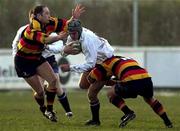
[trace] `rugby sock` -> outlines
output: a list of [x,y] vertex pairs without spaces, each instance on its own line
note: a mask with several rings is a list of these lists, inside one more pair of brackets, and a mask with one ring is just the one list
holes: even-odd
[[168,118],[166,113],[162,105],[158,100],[153,100],[155,101],[150,100],[149,102],[148,100],[148,104],[151,106],[155,113],[159,115],[164,121],[165,122],[170,122],[169,118]]
[[154,112],[160,116],[161,115],[165,112],[163,107],[161,103],[157,100],[149,100],[147,103],[149,104],[154,111]]
[[100,121],[99,118],[99,113],[100,105],[99,101],[97,101],[93,103],[90,103],[90,107],[92,115],[92,120],[96,121]]
[[112,98],[111,97],[110,102],[118,108],[122,110],[121,111],[125,114],[132,113],[133,111],[129,109],[127,105],[126,106],[125,101],[120,97],[116,96]]
[[47,111],[53,111],[53,105],[56,93],[56,90],[52,90],[52,88],[50,92],[47,88],[46,93],[47,107]]
[[65,92],[63,92],[63,94],[59,96],[58,95],[58,99],[61,104],[66,112],[71,112],[70,106],[69,103],[67,96]]
[[171,123],[171,122],[168,117],[165,111],[162,115],[159,116],[164,120],[165,123]]

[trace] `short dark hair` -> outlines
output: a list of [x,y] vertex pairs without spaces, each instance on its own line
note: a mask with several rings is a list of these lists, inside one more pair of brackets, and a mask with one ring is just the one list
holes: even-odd
[[68,24],[68,30],[69,32],[76,31],[78,31],[81,35],[82,30],[81,21],[77,19],[75,19],[71,20]]
[[48,6],[42,5],[37,5],[39,6],[35,6],[33,11],[34,13],[35,18],[37,15],[38,14],[42,14],[43,13],[43,9]]

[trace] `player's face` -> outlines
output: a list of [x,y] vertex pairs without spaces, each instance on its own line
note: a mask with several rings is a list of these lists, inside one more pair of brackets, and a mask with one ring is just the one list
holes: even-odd
[[48,8],[49,7],[45,7],[44,6],[43,11],[40,18],[41,18],[41,22],[44,24],[45,24],[49,23],[50,17],[50,12]]
[[76,31],[72,31],[74,32],[69,32],[69,34],[72,40],[78,40],[79,38],[79,33]]

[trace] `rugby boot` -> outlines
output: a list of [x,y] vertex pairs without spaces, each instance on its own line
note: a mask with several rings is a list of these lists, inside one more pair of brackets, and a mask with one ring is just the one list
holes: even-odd
[[89,120],[84,124],[87,126],[92,126],[90,125],[95,126],[100,126],[101,123],[99,122],[101,121]]
[[46,117],[47,118],[53,122],[57,122],[57,120],[56,113],[52,111],[48,111],[46,110],[44,114]]
[[133,112],[126,114],[121,118],[121,121],[119,127],[121,128],[125,127],[128,123],[136,117],[135,113]]

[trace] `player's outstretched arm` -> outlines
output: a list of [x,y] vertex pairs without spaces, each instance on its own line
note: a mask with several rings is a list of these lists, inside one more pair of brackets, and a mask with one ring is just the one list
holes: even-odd
[[80,4],[77,4],[75,8],[76,9],[72,9],[72,19],[78,19],[81,15],[81,14],[85,12],[85,7]]

